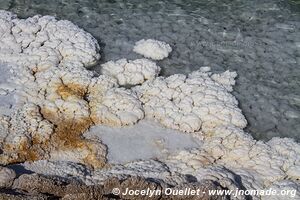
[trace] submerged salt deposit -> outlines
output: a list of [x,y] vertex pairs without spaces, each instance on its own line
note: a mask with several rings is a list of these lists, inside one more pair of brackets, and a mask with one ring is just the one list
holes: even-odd
[[[226,189],[267,189],[273,187],[277,189],[296,189],[300,193],[300,145],[291,139],[274,138],[268,142],[254,140],[244,129],[247,123],[236,99],[232,93],[237,73],[233,71],[214,73],[207,67],[198,66],[197,70],[188,75],[178,74],[167,77],[158,76],[160,67],[147,60],[128,62],[134,66],[132,70],[126,70],[127,60],[122,60],[121,64],[112,62],[102,66],[106,73],[99,76],[85,68],[95,65],[100,58],[98,42],[92,36],[69,21],[58,20],[50,16],[35,16],[24,20],[9,12],[1,11],[0,16],[1,27],[0,32],[0,42],[6,45],[0,49],[1,70],[7,71],[7,66],[11,66],[12,72],[19,72],[10,76],[8,93],[13,91],[16,101],[11,103],[10,112],[0,113],[0,164],[7,165],[22,163],[15,165],[40,174],[69,179],[74,178],[88,185],[102,184],[106,180],[112,177],[122,178],[132,176],[137,176],[153,179],[159,182],[174,185],[189,183],[191,178],[197,182],[208,180],[216,182]],[[128,141],[134,152],[142,152],[123,158],[117,157],[128,144],[125,139],[118,141],[131,133],[135,138]],[[157,128],[163,130],[162,133],[148,132],[151,126],[147,125],[144,118],[154,121],[169,129]],[[1,169],[0,175],[11,182],[15,177],[15,173],[7,169]],[[126,72],[126,81],[120,82],[118,67]],[[144,76],[137,81],[133,80],[137,73]],[[141,84],[128,89],[122,86],[128,84],[132,85]],[[135,131],[144,129],[145,126],[148,130],[137,134]],[[122,135],[116,133],[122,129],[126,129]],[[141,142],[143,148],[132,144]],[[98,131],[108,131],[104,134],[96,134]],[[237,199],[247,199],[244,195]],[[131,153],[124,151],[125,156]],[[152,142],[158,138],[154,146]],[[253,199],[261,198],[254,195]],[[178,138],[183,139],[179,144]],[[118,144],[121,148],[114,148]],[[166,139],[169,143],[163,144]],[[108,137],[105,134],[113,135]]]

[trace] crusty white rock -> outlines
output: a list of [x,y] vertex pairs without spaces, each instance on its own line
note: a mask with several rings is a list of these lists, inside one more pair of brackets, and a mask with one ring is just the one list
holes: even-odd
[[157,64],[147,59],[139,59],[131,61],[131,60],[127,61],[126,59],[121,59],[114,62],[115,61],[110,61],[101,65],[102,67],[102,74],[108,75],[113,77],[117,79],[119,85],[135,85],[143,83],[146,80],[151,80],[158,76],[158,75],[160,71],[160,67],[156,65]]
[[295,171],[295,168],[299,168],[300,155],[299,157],[300,146],[291,139],[283,139],[275,138],[266,143],[260,141],[256,141],[250,136],[242,131],[242,130],[235,127],[221,127],[216,130],[214,137],[209,138],[205,144],[204,149],[215,158],[219,158],[218,163],[225,165],[233,170],[238,169],[248,170],[249,174],[259,178],[262,182],[262,184],[267,185],[275,181],[281,180],[288,177],[289,179],[294,180],[298,179],[300,174]]
[[144,105],[145,114],[149,118],[153,118],[169,128],[176,129],[186,132],[207,131],[221,125],[234,125],[241,128],[245,127],[247,122],[238,107],[238,103],[234,96],[229,93],[231,85],[235,83],[233,80],[237,73],[234,73],[227,72],[226,80],[223,80],[223,84],[218,83],[222,80],[216,81],[211,78],[212,73],[208,72],[206,68],[201,68],[200,70],[192,73],[188,76],[180,74],[173,75],[167,78],[159,77],[151,81],[147,81],[143,84],[134,88]]
[[166,43],[161,41],[150,39],[144,40],[146,39],[143,39],[135,43],[135,45],[133,49],[133,51],[144,56],[144,57],[153,59],[154,60],[161,60],[167,57],[172,50],[172,49],[169,44]]

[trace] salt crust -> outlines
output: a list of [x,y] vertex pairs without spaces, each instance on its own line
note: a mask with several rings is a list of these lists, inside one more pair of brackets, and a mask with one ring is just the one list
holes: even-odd
[[[257,141],[242,130],[247,125],[235,98],[230,94],[236,74],[232,72],[226,72],[216,75],[209,72],[209,68],[203,68],[188,75],[175,75],[166,78],[160,77],[150,80],[130,90],[118,87],[117,79],[103,75],[98,77],[84,68],[94,64],[99,57],[99,46],[93,37],[68,21],[58,21],[52,17],[36,16],[23,20],[8,12],[0,11],[0,33],[1,37],[0,54],[1,61],[13,64],[12,70],[19,72],[14,82],[18,85],[18,100],[13,116],[0,116],[0,146],[3,152],[0,156],[0,163],[5,164],[27,161],[33,161],[24,163],[25,168],[44,174],[78,178],[89,184],[101,183],[106,177],[115,176],[137,175],[162,180],[170,184],[176,184],[188,181],[186,177],[194,176],[197,180],[204,179],[216,180],[225,188],[234,189],[266,189],[270,188],[283,189],[296,189],[299,193],[300,159],[300,145],[291,139],[274,138],[268,142]],[[203,134],[204,144],[193,150],[185,150],[178,154],[159,160],[138,161],[90,171],[84,166],[73,163],[78,162],[98,168],[104,165],[106,149],[99,139],[93,138],[85,139],[79,135],[93,124],[122,125],[133,124],[144,117],[154,118],[165,126],[194,134]],[[68,162],[56,161],[66,157],[72,158]],[[34,160],[48,159],[48,161],[36,161]],[[121,101],[112,101],[115,97]]]
[[[229,93],[232,89],[232,85],[235,84],[234,78],[236,77],[237,73],[228,71],[221,74],[212,74],[207,67],[203,67],[187,76],[180,74],[173,75],[167,78],[159,77],[152,81],[147,81],[142,85],[136,87],[132,90],[136,91],[144,105],[145,114],[149,118],[153,118],[169,128],[176,129],[186,132],[206,131],[206,132],[220,125],[234,125],[241,128],[245,127],[247,123],[238,106],[238,103],[234,96]],[[217,82],[213,79],[217,77]]]

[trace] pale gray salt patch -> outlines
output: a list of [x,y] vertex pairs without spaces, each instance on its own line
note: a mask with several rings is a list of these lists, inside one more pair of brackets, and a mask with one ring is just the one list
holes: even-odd
[[15,94],[15,90],[16,86],[15,85],[12,81],[14,74],[13,70],[10,65],[2,63],[0,63],[0,115],[10,115],[13,105],[15,105],[15,97],[14,99]]
[[144,120],[133,126],[119,128],[104,126],[95,126],[90,129],[85,135],[87,137],[93,137],[95,136],[100,137],[103,142],[108,148],[108,162],[115,164],[125,163],[134,161],[139,160],[146,160],[151,159],[162,158],[168,155],[172,154],[176,154],[176,152],[186,149],[190,149],[195,148],[201,146],[202,141],[188,134],[182,133],[178,131],[167,129],[154,122]]

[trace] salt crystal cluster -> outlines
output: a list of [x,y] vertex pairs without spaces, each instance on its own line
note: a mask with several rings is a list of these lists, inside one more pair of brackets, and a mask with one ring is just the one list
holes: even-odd
[[144,57],[153,59],[154,60],[161,60],[167,57],[168,57],[169,53],[171,53],[172,49],[169,44],[168,44],[164,42],[152,39],[146,39],[148,40],[143,39],[135,43],[135,45],[133,49],[133,51],[144,56]]
[[[231,90],[231,86],[234,84],[235,72],[225,72],[222,74],[213,74],[206,68],[199,68],[201,69],[188,75],[177,74],[166,78],[160,77],[154,80],[145,82],[144,84],[133,89],[138,93],[140,99],[143,103],[146,117],[153,118],[169,128],[176,129],[186,132],[208,131],[220,125],[234,125],[241,128],[245,127],[247,122],[238,107],[238,103],[234,96],[229,93]],[[219,83],[212,78],[218,76],[223,77],[223,83]],[[218,79],[219,82],[221,78]]]
[[146,80],[152,80],[156,77],[157,77],[160,71],[160,67],[156,65],[156,63],[151,61],[147,59],[139,59],[131,61],[131,60],[127,61],[126,59],[121,59],[114,62],[115,61],[110,61],[101,65],[102,67],[102,74],[104,74],[113,77],[117,79],[119,85],[135,85],[143,83]]

